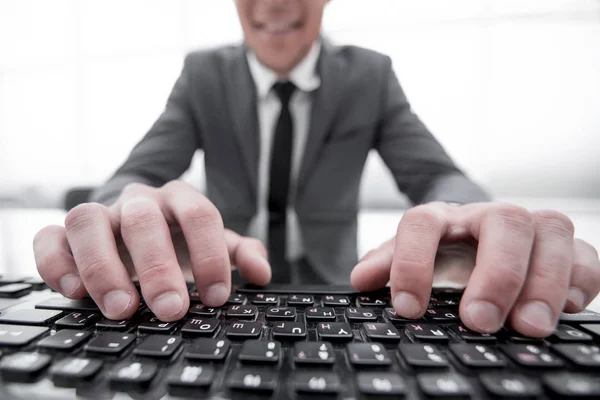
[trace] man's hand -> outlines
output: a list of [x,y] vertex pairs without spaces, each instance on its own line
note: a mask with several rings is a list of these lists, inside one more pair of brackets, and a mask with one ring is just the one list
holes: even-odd
[[131,279],[135,276],[139,278],[142,294],[148,306],[158,318],[164,321],[171,321],[183,318],[189,307],[189,298],[184,277],[185,271],[192,274],[202,301],[209,306],[221,306],[230,296],[232,263],[237,266],[243,278],[254,284],[263,285],[269,282],[271,273],[266,250],[260,241],[242,237],[224,228],[220,213],[209,200],[190,186],[180,181],[173,181],[158,189],[139,184],[128,185],[112,207],[91,203],[79,205],[67,214],[64,226],[48,226],[41,230],[34,239],[34,252],[39,273],[49,286],[70,298],[80,298],[89,294],[99,306],[106,317],[113,319],[123,319],[132,316],[140,304],[139,295]]
[[[358,290],[366,291],[380,288],[390,282],[393,305],[397,313],[408,318],[418,318],[425,314],[435,272],[460,278],[461,273],[468,281],[460,304],[460,317],[464,324],[475,331],[489,333],[498,331],[507,319],[515,330],[527,336],[544,337],[552,333],[556,325],[561,311],[578,312],[584,309],[600,291],[600,260],[594,247],[580,239],[574,239],[573,222],[563,214],[553,211],[530,212],[517,206],[489,203],[472,204],[456,207],[438,201],[408,209],[399,224],[395,238],[366,254],[352,272],[351,281]],[[463,263],[457,271],[457,261]],[[463,245],[472,241],[470,247]]]

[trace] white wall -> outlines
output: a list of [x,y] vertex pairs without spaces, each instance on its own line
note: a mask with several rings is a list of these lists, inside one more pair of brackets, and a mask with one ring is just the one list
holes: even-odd
[[[498,196],[549,196],[600,197],[598,149],[600,128],[600,0],[333,0],[326,11],[324,30],[335,42],[361,45],[388,53],[413,106],[455,159],[471,175]],[[192,48],[215,45],[242,39],[232,0],[0,0],[0,196],[31,190],[47,191],[78,184],[96,184],[104,180],[123,159],[160,113],[181,65],[183,55]],[[365,194],[395,194],[386,172],[375,158],[366,171]]]

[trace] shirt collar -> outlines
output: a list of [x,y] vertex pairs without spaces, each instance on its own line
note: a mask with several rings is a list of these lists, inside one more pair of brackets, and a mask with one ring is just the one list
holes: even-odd
[[[296,87],[305,92],[311,92],[319,87],[321,82],[317,72],[316,66],[321,49],[321,45],[320,41],[316,41],[312,46],[309,52],[304,58],[290,73],[289,79]],[[279,79],[277,74],[259,61],[253,52],[247,51],[247,61],[257,90],[257,94],[260,99],[265,99],[273,86]]]

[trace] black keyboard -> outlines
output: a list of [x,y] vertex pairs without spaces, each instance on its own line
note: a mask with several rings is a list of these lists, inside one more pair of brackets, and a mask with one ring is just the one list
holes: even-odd
[[347,287],[325,286],[270,286],[266,288],[238,287],[224,307],[212,308],[203,305],[190,284],[191,307],[186,317],[178,322],[158,321],[143,304],[133,318],[121,321],[106,320],[91,299],[69,300],[45,288],[42,282],[27,280],[0,284],[0,399],[66,399],[70,398],[159,399],[183,398],[204,399],[367,399],[404,398],[409,399],[600,398],[600,314],[589,311],[573,315],[563,315],[555,334],[543,340],[524,337],[506,328],[494,335],[479,334],[466,329],[460,322],[457,312],[462,291],[434,288],[427,313],[422,320],[409,320],[399,317],[391,307],[389,289],[371,293],[357,293]]

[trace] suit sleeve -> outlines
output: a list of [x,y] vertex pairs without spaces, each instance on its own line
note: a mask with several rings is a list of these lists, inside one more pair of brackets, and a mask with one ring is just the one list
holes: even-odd
[[185,60],[183,69],[173,88],[163,112],[147,133],[133,149],[124,163],[105,184],[94,191],[91,200],[105,204],[112,204],[128,184],[136,182],[158,187],[181,176],[189,167],[194,153],[201,146],[198,128],[190,107],[190,93],[191,77],[190,56]]
[[415,204],[421,204],[433,201],[441,201],[466,203],[490,200],[490,196],[458,168],[443,148],[413,111],[392,69],[390,60],[387,56],[383,70],[382,105],[380,118],[374,146],[392,173],[399,189]]

